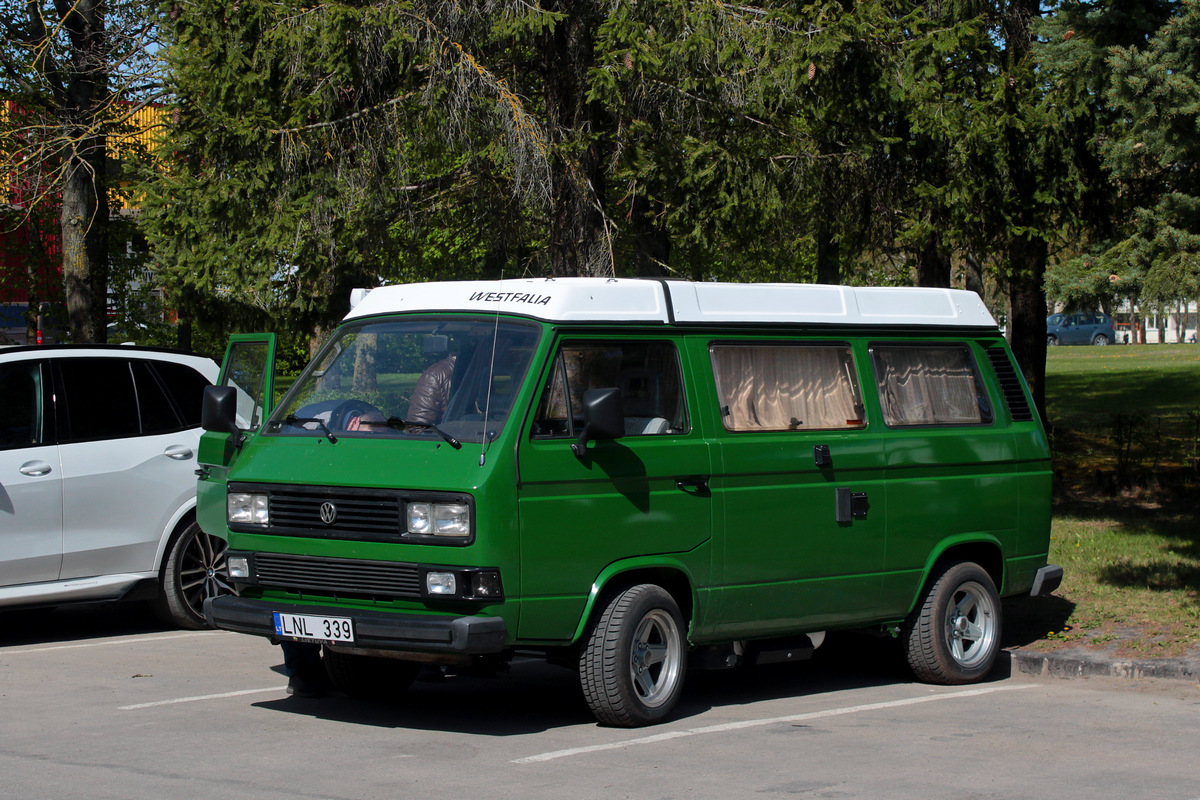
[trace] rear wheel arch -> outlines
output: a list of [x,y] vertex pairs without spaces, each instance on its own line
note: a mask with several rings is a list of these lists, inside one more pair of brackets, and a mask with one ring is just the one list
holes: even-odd
[[910,604],[910,613],[920,601],[931,578],[943,565],[954,562],[965,561],[976,563],[986,571],[999,592],[1003,592],[1004,568],[1004,558],[1000,543],[993,539],[975,539],[966,541],[950,541],[933,553],[925,566],[920,584]]

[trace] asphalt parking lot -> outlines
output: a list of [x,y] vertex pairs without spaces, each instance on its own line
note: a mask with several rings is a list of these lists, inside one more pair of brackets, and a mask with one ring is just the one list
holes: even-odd
[[0,614],[0,784],[5,798],[582,798],[740,798],[781,796],[823,798],[1162,798],[1200,800],[1200,689],[1181,682],[1032,679],[1000,669],[990,682],[968,687],[934,687],[911,682],[875,643],[834,637],[813,662],[692,676],[677,718],[659,727],[631,730],[599,727],[585,708],[572,672],[520,659],[509,672],[492,679],[419,680],[400,705],[380,705],[338,696],[307,700],[285,696],[279,649],[260,639],[224,632],[187,632],[164,628],[134,605]]

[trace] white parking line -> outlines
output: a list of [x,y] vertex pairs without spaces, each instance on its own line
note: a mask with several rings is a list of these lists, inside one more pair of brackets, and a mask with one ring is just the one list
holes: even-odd
[[167,640],[192,637],[222,635],[228,633],[224,631],[201,631],[199,632],[183,632],[158,636],[139,636],[65,645],[57,645],[25,649],[6,649],[0,648],[0,655],[25,654],[46,652],[69,649],[76,649]]
[[262,688],[241,690],[223,693],[170,699],[136,704],[119,707],[118,710],[134,710],[182,703],[226,698],[259,693],[274,692],[283,693],[287,686],[275,686]]
[[996,692],[1036,688],[1036,684],[1021,684],[1019,685],[993,686],[940,694],[824,710],[780,717],[739,721],[683,730],[666,732],[638,738],[549,752],[513,760],[509,763],[522,764],[539,763],[578,755],[650,744],[698,735],[725,732],[776,724],[798,722],[944,700],[983,695]]

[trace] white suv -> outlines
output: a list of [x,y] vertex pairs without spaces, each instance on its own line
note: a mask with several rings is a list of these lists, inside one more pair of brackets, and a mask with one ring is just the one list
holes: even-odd
[[81,601],[149,598],[162,617],[187,628],[204,628],[203,599],[227,591],[224,573],[224,541],[206,536],[195,523],[196,460],[202,390],[217,379],[219,368],[211,359],[169,351],[123,346],[31,346],[0,349],[0,609]]

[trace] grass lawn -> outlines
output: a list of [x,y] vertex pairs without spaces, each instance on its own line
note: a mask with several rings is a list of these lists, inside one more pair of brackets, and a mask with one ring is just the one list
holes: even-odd
[[1047,402],[1057,481],[1050,559],[1066,570],[1063,584],[1053,598],[1021,599],[1009,603],[1006,644],[1040,650],[1079,646],[1114,649],[1121,656],[1140,657],[1179,655],[1200,650],[1200,477],[1197,470],[1197,444],[1200,415],[1200,345],[1149,345],[1137,346],[1050,348],[1047,369]]

